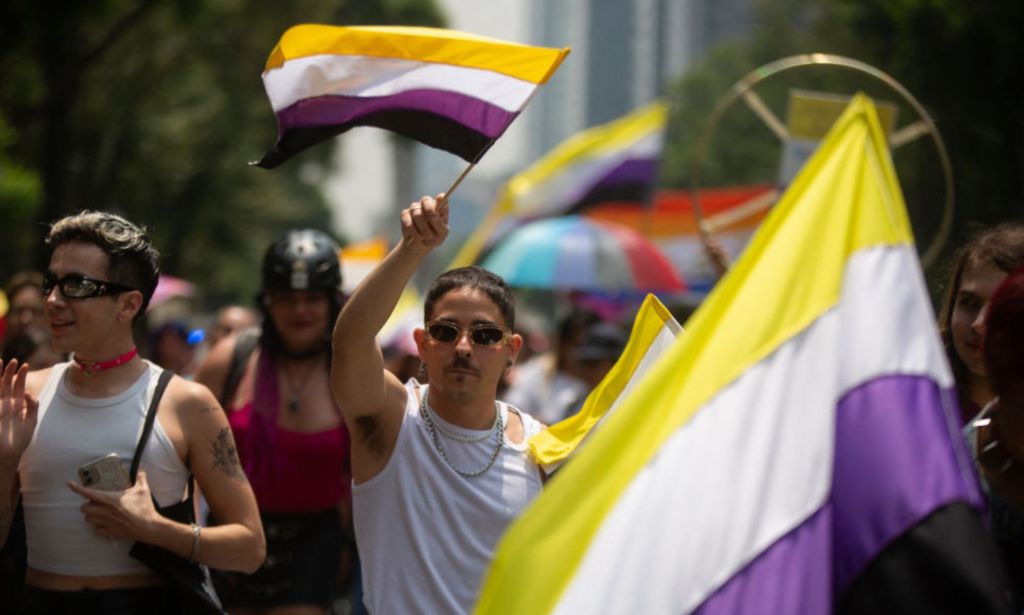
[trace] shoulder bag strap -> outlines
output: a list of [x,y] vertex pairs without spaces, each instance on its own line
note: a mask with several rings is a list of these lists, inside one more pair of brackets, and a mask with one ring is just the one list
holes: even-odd
[[141,457],[150,437],[158,406],[164,392],[169,382],[174,374],[172,371],[164,369],[160,373],[144,423],[142,434],[136,448],[132,461],[130,469],[130,480],[133,485],[135,483],[137,472],[141,461]]

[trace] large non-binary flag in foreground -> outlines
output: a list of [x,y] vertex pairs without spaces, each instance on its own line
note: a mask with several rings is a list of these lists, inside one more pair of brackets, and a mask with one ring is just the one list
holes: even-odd
[[256,164],[271,169],[313,144],[357,126],[374,126],[387,129],[475,162],[515,119],[539,86],[548,80],[570,50],[527,46],[444,29],[387,26],[341,27],[322,25],[298,25],[286,31],[268,58],[263,76],[265,88],[278,121],[278,143]]
[[550,474],[562,466],[577,450],[583,442],[611,416],[663,354],[671,347],[683,329],[663,304],[652,294],[648,294],[637,313],[628,342],[619,358],[599,384],[590,392],[579,412],[551,426],[532,437],[529,442],[531,453],[546,473]]
[[980,493],[957,429],[951,372],[945,360],[892,163],[872,104],[858,95],[755,235],[741,258],[687,324],[687,331],[508,532],[500,544],[477,605],[479,613],[665,613],[998,612],[1005,607],[994,549],[976,514]]
[[508,181],[501,189],[489,213],[466,241],[450,267],[466,266],[474,263],[488,242],[497,232],[499,224],[578,212],[589,205],[610,201],[644,204],[649,200],[655,184],[668,116],[668,105],[662,101],[657,101],[613,121],[591,128],[572,136]]

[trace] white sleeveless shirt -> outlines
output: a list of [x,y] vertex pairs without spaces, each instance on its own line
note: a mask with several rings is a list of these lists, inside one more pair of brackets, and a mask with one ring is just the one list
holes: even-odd
[[[39,397],[38,423],[32,440],[20,459],[18,471],[25,516],[29,567],[50,573],[80,576],[128,575],[150,572],[149,568],[129,555],[132,541],[109,541],[97,535],[79,510],[85,499],[70,490],[66,483],[78,480],[77,469],[83,464],[110,453],[117,453],[129,469],[161,368],[147,361],[148,370],[126,391],[110,398],[83,398],[68,392],[64,377],[70,363],[55,365]],[[188,472],[157,419],[141,462],[156,501],[163,507],[182,500]]]
[[[492,557],[496,544],[506,527],[539,494],[542,486],[538,466],[528,455],[526,440],[542,428],[531,416],[521,413],[526,437],[518,445],[503,437],[503,445],[494,465],[478,477],[466,478],[449,467],[434,446],[419,410],[420,395],[426,395],[427,388],[412,379],[406,384],[408,399],[394,450],[383,470],[367,482],[353,486],[354,527],[361,558],[365,604],[372,614],[413,613],[433,614],[469,613],[476,602],[482,577]],[[432,419],[439,424],[438,439],[453,465],[466,473],[484,468],[496,448],[495,436],[476,442],[459,441],[443,433],[447,432],[466,437],[481,436],[484,432],[463,429],[437,418]],[[499,409],[507,426],[508,405],[499,402]]]

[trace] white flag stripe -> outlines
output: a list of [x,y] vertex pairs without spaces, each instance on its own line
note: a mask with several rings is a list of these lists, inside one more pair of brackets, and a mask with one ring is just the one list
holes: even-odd
[[[848,260],[841,303],[751,368],[707,404],[667,442],[623,494],[598,531],[554,611],[561,613],[608,612],[677,613],[689,612],[770,545],[804,521],[824,503],[830,491],[835,405],[845,391],[886,374],[926,375],[945,388],[953,383],[941,350],[912,246],[864,250]],[[615,579],[614,587],[594,587],[587,582],[592,579]],[[700,470],[681,473],[680,467]]]
[[675,342],[678,335],[682,332],[682,328],[673,318],[664,323],[662,328],[646,350],[643,358],[619,395],[614,402],[595,425],[591,432],[601,426],[618,408],[636,387],[643,377]]
[[[590,429],[577,446],[577,449],[587,441],[617,409],[650,369],[674,343],[678,335],[682,332],[682,328],[674,318],[670,318],[664,324],[645,351],[634,372],[612,404]],[[567,458],[548,464],[541,464],[546,474],[550,474],[562,466]]]
[[633,144],[609,155],[606,151],[595,151],[594,156],[589,159],[580,159],[557,174],[539,184],[517,200],[516,209],[517,213],[530,214],[547,214],[560,212],[575,199],[581,197],[585,191],[581,187],[589,188],[613,169],[626,160],[634,158],[649,158],[654,159],[660,156],[665,132],[659,130],[645,135]]
[[479,99],[511,112],[519,111],[538,85],[488,70],[409,60],[363,56],[344,56],[324,54],[304,57],[287,61],[283,66],[266,72],[263,76],[266,91],[275,113],[307,98],[330,95],[337,96],[382,97],[417,89],[438,89],[440,84],[447,91],[459,93]]

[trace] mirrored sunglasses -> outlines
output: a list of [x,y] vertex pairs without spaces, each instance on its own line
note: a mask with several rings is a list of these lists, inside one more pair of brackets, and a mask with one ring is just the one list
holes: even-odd
[[58,278],[51,272],[46,272],[43,277],[42,290],[44,297],[48,297],[55,286],[59,288],[62,295],[68,299],[85,299],[109,295],[113,295],[134,290],[133,288],[107,281],[97,280],[81,274],[68,274]]
[[435,341],[442,343],[455,343],[461,336],[464,331],[468,332],[469,338],[474,345],[485,346],[491,346],[500,344],[506,341],[512,333],[506,328],[491,324],[479,324],[464,328],[447,321],[429,321],[425,328],[429,337]]

